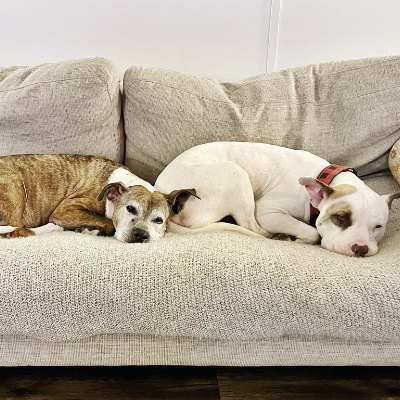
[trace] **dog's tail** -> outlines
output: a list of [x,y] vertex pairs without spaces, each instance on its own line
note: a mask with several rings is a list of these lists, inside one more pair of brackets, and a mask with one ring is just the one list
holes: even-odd
[[213,223],[204,227],[200,228],[190,228],[179,225],[169,220],[167,228],[167,232],[179,234],[186,234],[203,233],[217,231],[227,231],[236,232],[252,237],[264,238],[266,237],[240,226],[228,223],[222,222]]

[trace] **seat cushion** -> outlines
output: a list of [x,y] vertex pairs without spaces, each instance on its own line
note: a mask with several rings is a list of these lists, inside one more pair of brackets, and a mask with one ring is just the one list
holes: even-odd
[[[386,233],[377,255],[369,258],[351,258],[324,250],[320,246],[304,245],[261,238],[252,238],[236,233],[207,233],[180,236],[171,233],[159,241],[140,244],[122,243],[113,238],[99,237],[69,232],[56,233],[33,237],[1,240],[0,255],[0,335],[18,335],[49,341],[76,340],[102,334],[132,334],[233,341],[299,338],[306,340],[330,339],[359,341],[400,342],[400,200],[393,207]],[[380,193],[392,193],[400,188],[392,177],[381,177],[366,182]]]

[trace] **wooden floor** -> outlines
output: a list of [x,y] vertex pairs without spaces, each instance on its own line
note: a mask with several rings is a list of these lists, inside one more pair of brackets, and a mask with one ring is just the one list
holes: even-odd
[[0,399],[59,400],[97,400],[158,399],[219,400],[244,399],[248,400],[263,399],[313,400],[338,399],[342,400],[371,399],[400,399],[400,367],[274,367],[252,368],[204,367],[20,367],[18,368],[0,368]]

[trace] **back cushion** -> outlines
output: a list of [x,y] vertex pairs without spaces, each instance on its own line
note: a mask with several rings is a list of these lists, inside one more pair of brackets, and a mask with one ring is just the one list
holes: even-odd
[[119,84],[120,77],[116,67],[108,60],[101,58],[89,58],[28,67],[20,67],[0,68],[0,155],[28,153],[79,153],[105,156],[119,162],[123,162],[124,138],[121,117],[121,98]]
[[388,152],[400,135],[400,56],[394,56],[326,63],[261,75],[238,82],[223,82],[155,68],[132,67],[127,70],[124,77],[124,113],[126,137],[126,165],[143,178],[153,183],[158,175],[167,164],[184,150],[199,144],[215,141],[242,141],[261,142],[310,151],[332,162],[357,168],[360,175],[364,175],[388,168]]

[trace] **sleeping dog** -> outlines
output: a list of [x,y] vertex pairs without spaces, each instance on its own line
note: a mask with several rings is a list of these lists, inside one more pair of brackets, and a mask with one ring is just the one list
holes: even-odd
[[22,237],[45,233],[60,229],[75,230],[95,230],[98,234],[109,236],[115,234],[116,239],[126,242],[148,242],[159,238],[164,234],[168,219],[176,212],[180,210],[187,199],[196,193],[192,190],[178,190],[166,195],[157,191],[147,182],[134,175],[125,167],[115,162],[101,157],[70,154],[18,155],[0,157],[0,232],[8,237]]
[[[269,238],[276,234],[283,234],[300,243],[316,244],[321,240],[322,247],[331,251],[350,256],[371,256],[376,254],[378,250],[377,244],[383,237],[390,207],[393,199],[400,197],[400,192],[390,195],[380,196],[368,187],[356,176],[351,168],[332,165],[327,161],[308,152],[289,149],[277,146],[257,143],[218,142],[200,145],[188,150],[180,155],[169,164],[160,175],[155,184],[155,188],[165,193],[185,187],[194,187],[200,199],[192,197],[186,202],[182,211],[172,217],[167,229],[172,232],[183,233],[224,229],[237,230],[250,235],[262,235]],[[229,215],[232,216],[239,226],[214,223]],[[313,212],[319,212],[315,227],[310,225],[310,217]]]

